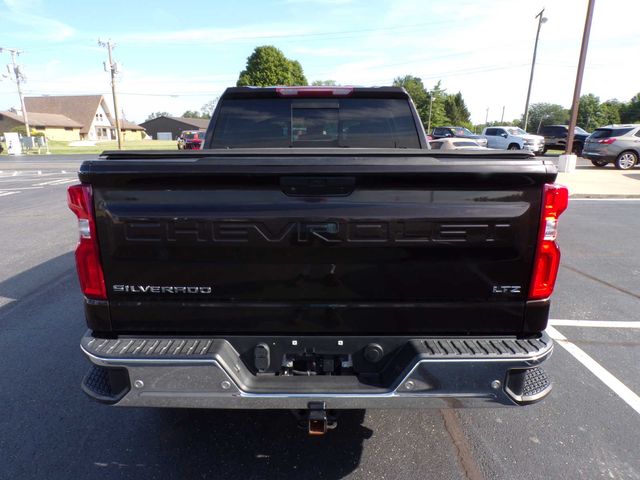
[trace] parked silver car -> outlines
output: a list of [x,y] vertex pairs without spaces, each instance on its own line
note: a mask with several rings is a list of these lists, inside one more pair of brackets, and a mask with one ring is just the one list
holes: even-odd
[[592,164],[598,167],[603,167],[610,163],[614,163],[616,168],[626,170],[631,168],[638,164],[640,156],[640,124],[627,124],[625,125],[610,125],[596,129],[586,140],[584,146],[582,156],[587,159],[591,160]]

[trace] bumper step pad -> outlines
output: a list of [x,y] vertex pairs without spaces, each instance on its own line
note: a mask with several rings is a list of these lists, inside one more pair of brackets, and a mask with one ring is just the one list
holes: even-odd
[[125,368],[109,368],[93,364],[85,376],[82,382],[81,387],[85,393],[94,399],[100,402],[110,404],[114,404],[121,400],[130,389],[127,372]]
[[527,404],[534,403],[548,394],[552,387],[551,381],[548,375],[544,369],[540,367],[528,368],[530,369],[514,370],[509,372],[507,381],[506,390],[519,404]]
[[545,370],[540,367],[534,368],[526,371],[525,380],[525,384],[523,392],[523,396],[527,398],[534,397],[549,388],[551,384],[549,377]]

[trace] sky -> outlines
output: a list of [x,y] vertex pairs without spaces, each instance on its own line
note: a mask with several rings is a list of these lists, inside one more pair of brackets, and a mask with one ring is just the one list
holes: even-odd
[[[440,80],[448,93],[462,92],[475,124],[491,121],[505,120],[517,119],[523,115],[537,25],[536,14],[545,7],[545,0],[252,0],[234,1],[144,2],[126,1],[93,2],[66,0],[0,0],[0,46],[24,50],[18,59],[28,80],[23,86],[26,95],[104,94],[111,103],[109,75],[102,68],[108,52],[97,41],[111,39],[116,45],[113,54],[119,66],[117,81],[119,105],[128,121],[143,122],[151,112],[165,111],[178,116],[187,110],[197,110],[234,84],[255,46],[275,45],[289,58],[300,61],[308,81],[332,79],[343,85],[379,86],[391,84],[394,78],[410,74],[422,78],[428,89]],[[593,93],[603,100],[616,98],[625,102],[640,91],[637,61],[640,50],[640,0],[597,0],[595,9],[582,93]],[[549,20],[542,24],[531,101],[555,103],[570,107],[588,0],[547,0],[544,15]],[[15,84],[0,76],[0,110],[20,106]],[[11,56],[0,52],[0,74],[4,73]]]

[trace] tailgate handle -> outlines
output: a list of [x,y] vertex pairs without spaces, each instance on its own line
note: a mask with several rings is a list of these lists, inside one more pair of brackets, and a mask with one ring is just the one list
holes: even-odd
[[282,190],[285,194],[292,196],[343,196],[350,195],[353,191],[355,187],[355,177],[335,176],[330,177],[322,176],[287,176],[281,178],[280,182]]

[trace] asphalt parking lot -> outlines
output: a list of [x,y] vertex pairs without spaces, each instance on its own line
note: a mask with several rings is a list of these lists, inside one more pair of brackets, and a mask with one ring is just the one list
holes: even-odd
[[565,339],[546,365],[556,384],[548,400],[526,408],[500,409],[347,412],[336,429],[323,438],[310,438],[296,426],[288,412],[116,409],[90,402],[78,387],[88,364],[77,347],[84,328],[81,299],[76,279],[73,252],[77,236],[75,218],[66,208],[65,192],[81,159],[94,156],[52,157],[0,158],[0,351],[3,357],[0,373],[0,479],[63,478],[337,478],[538,479],[640,479],[640,254],[637,246],[640,229],[640,199],[574,199],[560,221],[560,244],[564,254],[552,310],[554,336]]

